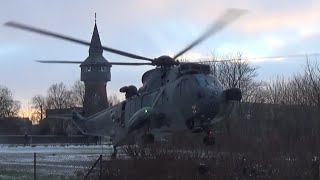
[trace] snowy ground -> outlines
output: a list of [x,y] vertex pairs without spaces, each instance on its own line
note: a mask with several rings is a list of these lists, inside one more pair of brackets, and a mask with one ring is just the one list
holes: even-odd
[[42,145],[30,146],[0,145],[0,179],[33,179],[34,165],[34,153],[36,153],[36,165],[37,179],[44,179],[48,180],[53,179],[71,179],[75,178],[77,174],[83,174],[89,171],[88,170],[101,155],[105,158],[109,158],[112,152],[112,146],[106,145],[77,146],[73,145]]

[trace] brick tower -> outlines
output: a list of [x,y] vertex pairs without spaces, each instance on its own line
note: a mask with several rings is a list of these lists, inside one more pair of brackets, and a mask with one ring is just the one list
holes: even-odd
[[96,23],[95,24],[94,29],[89,50],[89,55],[84,62],[80,64],[81,70],[81,81],[83,81],[85,85],[85,92],[83,108],[84,112],[84,116],[88,117],[89,116],[94,114],[108,107],[107,92],[106,88],[107,82],[111,80],[111,75],[110,70],[111,66],[107,60],[103,56],[103,51]]

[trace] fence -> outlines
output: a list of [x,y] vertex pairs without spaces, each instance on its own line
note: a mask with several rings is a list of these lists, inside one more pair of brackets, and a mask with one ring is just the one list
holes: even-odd
[[91,154],[81,152],[83,149],[78,153],[58,153],[43,152],[37,153],[29,152],[25,149],[20,153],[0,153],[0,179],[29,180],[43,180],[41,179],[49,180],[66,179],[70,180],[87,179],[85,180],[94,179],[99,179],[99,175],[102,171],[102,159],[107,159],[107,155],[100,155],[95,153]]
[[66,136],[62,135],[34,135],[30,134],[26,136],[24,135],[0,135],[0,143],[3,144],[21,144],[19,145],[28,144],[48,144],[53,143],[57,144],[58,143],[63,144],[67,143],[72,144],[95,144],[100,142],[101,141],[99,138],[91,136],[77,135],[70,135]]

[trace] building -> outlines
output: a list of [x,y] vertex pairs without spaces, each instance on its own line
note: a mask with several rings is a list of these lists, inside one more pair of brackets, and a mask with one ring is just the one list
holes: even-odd
[[46,118],[41,121],[38,127],[37,134],[45,135],[72,135],[81,134],[77,127],[74,124],[71,119],[72,117],[72,113],[73,111],[77,111],[78,113],[82,113],[84,108],[80,107],[70,107],[72,108],[56,109],[50,109],[46,110]]
[[0,135],[23,135],[31,132],[32,123],[29,118],[12,117],[9,117],[5,118],[0,118]]
[[109,62],[103,57],[103,50],[100,39],[96,22],[94,28],[89,50],[89,55],[84,62],[80,64],[81,70],[81,81],[83,81],[85,85],[85,94],[83,108],[84,113],[83,115],[87,117],[96,113],[108,107],[107,93],[106,89],[107,83],[111,79],[111,75],[110,70],[111,66]]

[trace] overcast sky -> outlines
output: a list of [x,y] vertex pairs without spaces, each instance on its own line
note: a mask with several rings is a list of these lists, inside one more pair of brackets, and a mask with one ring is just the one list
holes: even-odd
[[[49,60],[70,60],[83,61],[88,55],[88,47],[10,28],[1,25],[8,21],[15,21],[46,29],[85,40],[90,42],[94,24],[94,13],[97,13],[97,23],[102,43],[107,46],[145,56],[154,58],[164,54],[173,55],[195,38],[227,8],[240,8],[250,11],[225,29],[192,50],[185,56],[193,59],[207,56],[213,52],[219,54],[242,52],[246,57],[254,57],[319,52],[318,45],[320,38],[320,0],[267,0],[263,1],[253,0],[229,0],[225,1],[217,0],[120,0],[116,1],[106,0],[57,0],[53,1],[35,0],[22,1],[18,0],[1,0],[0,5],[0,84],[8,87],[14,92],[15,98],[23,102],[24,106],[35,94],[45,94],[49,86],[58,82],[63,82],[70,86],[80,78],[80,68],[76,65],[56,65],[40,64],[33,61],[38,59]],[[298,71],[305,62],[303,58],[292,58],[279,61],[272,60],[260,62],[252,62],[253,65],[261,67],[258,72],[260,79],[269,79],[277,75],[289,75]],[[141,74],[152,67],[126,67],[112,66],[112,81],[108,83],[108,94],[117,92],[120,87],[131,84],[141,86]],[[110,61],[124,61],[137,62],[137,61],[105,52],[104,57]]]

